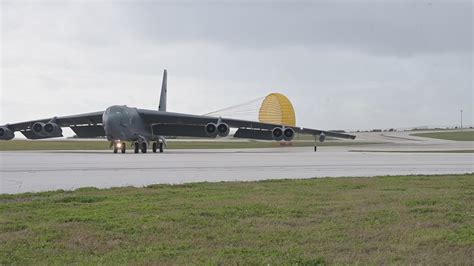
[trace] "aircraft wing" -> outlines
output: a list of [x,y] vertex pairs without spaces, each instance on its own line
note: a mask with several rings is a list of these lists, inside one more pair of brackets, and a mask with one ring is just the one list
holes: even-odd
[[[173,128],[169,131],[170,135],[179,136],[188,136],[205,137],[204,126],[209,123],[218,123],[218,121],[228,124],[232,128],[239,128],[236,133],[237,137],[253,138],[260,139],[271,139],[271,131],[276,127],[281,127],[281,125],[235,119],[206,116],[167,112],[139,109],[138,112],[145,121],[153,127],[156,126],[157,129],[161,127],[166,128]],[[314,135],[314,136],[323,134],[331,137],[349,139],[355,139],[355,136],[341,133],[307,128],[284,126],[287,128],[292,128],[296,133]]]
[[62,137],[62,132],[57,132],[49,136],[39,136],[32,132],[32,126],[36,123],[45,123],[52,122],[56,124],[60,127],[69,127],[80,137],[92,137],[105,136],[105,133],[102,127],[102,119],[103,111],[98,111],[100,112],[95,112],[75,115],[58,117],[54,117],[45,119],[34,120],[6,125],[4,126],[13,132],[20,131],[26,137],[30,139],[40,139],[54,137]]

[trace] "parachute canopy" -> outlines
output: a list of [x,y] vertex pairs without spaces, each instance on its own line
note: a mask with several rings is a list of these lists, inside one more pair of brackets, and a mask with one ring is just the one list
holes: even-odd
[[263,123],[280,124],[291,126],[296,126],[296,118],[293,106],[289,99],[285,95],[278,93],[271,93],[265,97],[261,97],[247,102],[224,108],[204,115],[221,116],[246,120],[257,120]]
[[259,120],[260,122],[276,124],[281,124],[289,126],[296,126],[296,118],[294,109],[292,104],[288,98],[284,95],[279,93],[272,93],[267,95],[263,101],[259,110]]

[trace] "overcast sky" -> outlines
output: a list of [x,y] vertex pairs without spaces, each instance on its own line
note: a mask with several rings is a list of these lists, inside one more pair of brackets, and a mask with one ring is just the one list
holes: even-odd
[[473,1],[346,1],[270,2],[231,1],[227,3],[206,1],[172,2],[146,1],[63,1],[47,2],[1,1],[1,93],[0,124],[33,119],[103,110],[108,106],[117,104],[156,109],[163,69],[168,69],[168,110],[173,111],[201,114],[257,98],[272,92],[280,92],[288,96],[295,106],[298,125],[323,129],[360,129],[440,125],[454,125],[459,123],[460,109],[464,109],[464,124],[473,124]]

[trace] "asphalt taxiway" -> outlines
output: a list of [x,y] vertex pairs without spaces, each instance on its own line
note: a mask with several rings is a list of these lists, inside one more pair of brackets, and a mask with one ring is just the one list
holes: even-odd
[[[311,147],[292,148],[204,150],[168,150],[161,154],[148,153],[144,154],[113,154],[109,151],[56,151],[0,152],[0,176],[1,180],[0,193],[15,193],[45,191],[61,189],[68,190],[84,187],[95,187],[102,188],[122,186],[143,186],[160,183],[175,184],[191,182],[248,181],[268,179],[326,177],[391,175],[424,174],[454,174],[474,172],[474,153],[401,153],[379,152],[352,152],[348,150],[369,150],[405,149],[417,144],[406,144],[395,142],[378,145],[343,147],[322,147],[315,153]],[[432,144],[438,150],[451,144],[456,148],[459,142],[443,142],[444,146],[428,142],[417,149],[429,150]],[[468,144],[472,149],[472,142],[464,143],[464,147]]]

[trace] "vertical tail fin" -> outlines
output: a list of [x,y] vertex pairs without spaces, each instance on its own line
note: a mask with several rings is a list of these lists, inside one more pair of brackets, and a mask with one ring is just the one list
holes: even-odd
[[167,99],[167,70],[165,69],[163,73],[163,76],[162,85],[160,98],[158,110],[161,111],[166,111]]

